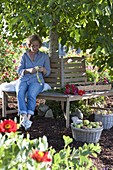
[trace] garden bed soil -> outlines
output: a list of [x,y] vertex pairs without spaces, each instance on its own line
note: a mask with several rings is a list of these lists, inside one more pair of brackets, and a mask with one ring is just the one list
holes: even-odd
[[[56,151],[58,151],[63,148],[64,144],[63,137],[63,135],[72,137],[71,128],[68,128],[68,130],[65,126],[65,119],[61,117],[62,118],[48,118],[36,116],[35,115],[32,119],[33,123],[31,128],[30,128],[28,132],[29,132],[31,139],[33,139],[41,137],[44,135],[47,137],[49,145],[56,149]],[[101,153],[99,154],[97,158],[92,158],[94,163],[98,170],[113,170],[113,128],[112,128],[108,130],[103,130],[99,143],[101,147]],[[78,148],[78,147],[83,145],[83,143],[81,142],[77,142],[74,140],[71,145],[73,147]],[[13,118],[17,116],[17,114],[11,114],[6,117],[8,118]],[[23,132],[26,136],[26,131],[22,130],[22,134]],[[0,112],[1,114],[1,110],[0,108]]]

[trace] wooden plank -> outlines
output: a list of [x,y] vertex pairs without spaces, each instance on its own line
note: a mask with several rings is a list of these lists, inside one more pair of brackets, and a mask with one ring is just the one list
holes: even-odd
[[90,85],[94,85],[94,82],[89,82],[85,81],[87,82],[81,82],[83,83],[79,82],[76,83],[75,81],[75,85],[82,86],[88,85],[86,86]]
[[77,78],[72,78],[70,77],[69,79],[65,79],[64,82],[66,83],[70,82],[69,83],[74,82],[78,82],[81,81],[79,82],[84,81],[87,79],[84,77],[80,77],[76,79]]
[[55,58],[51,57],[50,59],[50,63],[59,62],[61,61],[61,58]]
[[61,57],[61,68],[60,66],[61,72],[61,88],[64,87],[64,68],[63,57]]
[[61,72],[60,68],[51,68],[51,73],[50,74],[54,73],[55,72],[60,73]]
[[51,86],[53,89],[57,89],[55,88],[60,89],[61,88],[61,84],[59,83],[56,84],[52,83],[51,82]]
[[84,61],[86,60],[81,57],[78,59],[75,57],[71,58],[67,58],[63,59],[64,63],[64,64],[69,63],[81,63],[86,62]]
[[75,62],[80,61],[78,62],[82,61],[85,61],[85,57],[64,57],[63,59],[64,63],[71,60],[73,62]]
[[54,85],[59,83],[60,85],[60,83],[61,82],[56,79],[55,78],[53,82],[53,79],[51,82],[51,79],[50,79],[45,82],[51,85],[54,84]]
[[96,91],[101,90],[102,91],[107,90],[111,90],[112,86],[111,84],[106,85],[108,84],[104,85],[94,85],[95,90],[98,90]]
[[51,64],[51,68],[60,68],[60,63],[56,62],[58,63],[53,63]]
[[76,75],[76,72],[82,72],[86,74],[86,70],[85,72],[84,68],[78,68],[72,67],[74,68],[66,68],[64,69],[64,73],[75,72]]
[[57,84],[54,82],[52,82],[47,84],[51,85],[51,88],[54,89],[60,89],[61,87],[61,83],[59,82],[57,82]]
[[60,72],[56,71],[57,72],[50,72],[52,73],[48,76],[50,77],[44,77],[44,78],[48,79],[46,78],[54,77],[58,77],[59,76],[60,78]]
[[111,84],[107,85],[96,85],[92,84],[94,85],[82,86],[78,86],[79,89],[87,91],[103,91],[108,90],[106,91],[111,90]]
[[77,72],[75,76],[75,73],[72,73],[64,74],[64,78],[68,79],[66,78],[71,77],[75,78],[82,77],[86,77],[85,74],[79,72],[78,74]]
[[14,110],[13,108],[12,110],[8,110],[7,109],[6,114],[18,113],[18,110],[16,109]]
[[66,68],[76,67],[77,68],[84,68],[84,64],[83,66],[82,63],[68,63],[70,64],[65,64],[64,66],[64,70]]

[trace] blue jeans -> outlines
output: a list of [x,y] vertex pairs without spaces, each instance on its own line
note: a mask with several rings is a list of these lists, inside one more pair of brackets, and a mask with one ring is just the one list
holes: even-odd
[[16,86],[17,102],[18,102],[18,113],[21,114],[27,114],[34,115],[34,111],[36,106],[36,98],[39,93],[43,90],[44,86],[44,84],[40,84],[37,82],[33,82],[29,83],[25,81],[21,82],[23,81],[18,81],[18,84]]

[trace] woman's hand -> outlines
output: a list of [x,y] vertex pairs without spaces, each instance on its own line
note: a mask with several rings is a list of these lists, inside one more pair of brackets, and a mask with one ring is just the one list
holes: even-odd
[[38,70],[38,72],[42,72],[44,74],[48,73],[47,72],[47,70],[43,67],[35,67],[33,68],[25,69],[24,74],[29,74],[27,73],[33,74],[37,72]]
[[39,67],[39,70],[38,71],[43,73],[44,74],[48,73],[47,72],[47,70],[43,67]]
[[31,73],[29,74],[33,74],[36,73],[36,69],[34,68],[31,68],[27,69],[23,72],[26,74]]

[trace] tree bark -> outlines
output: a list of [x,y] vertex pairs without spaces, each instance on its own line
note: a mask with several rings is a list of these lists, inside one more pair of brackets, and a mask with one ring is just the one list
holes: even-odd
[[50,38],[49,49],[49,53],[50,57],[54,58],[58,58],[59,56],[59,52],[58,49],[59,51],[58,46],[59,48],[58,43],[58,34],[56,28],[56,23],[54,22],[53,21],[53,25],[50,31]]

